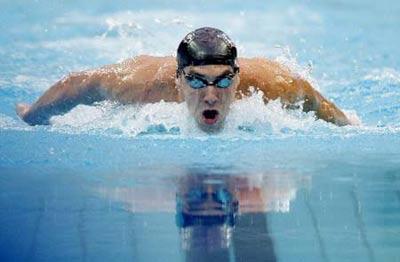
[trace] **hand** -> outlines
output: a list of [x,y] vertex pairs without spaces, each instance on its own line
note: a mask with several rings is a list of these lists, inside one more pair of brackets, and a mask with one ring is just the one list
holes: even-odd
[[25,119],[25,117],[29,111],[31,107],[31,105],[24,103],[18,103],[16,106],[16,112],[19,117],[23,120]]

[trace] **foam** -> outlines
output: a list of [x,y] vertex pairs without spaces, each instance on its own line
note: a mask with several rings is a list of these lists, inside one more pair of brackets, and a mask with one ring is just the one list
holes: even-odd
[[[122,105],[115,102],[106,101],[89,106],[85,105],[79,105],[66,114],[52,117],[50,121],[51,125],[46,130],[54,132],[73,134],[93,134],[105,136],[127,137],[136,138],[145,136],[159,138],[184,138],[207,139],[211,137],[217,137],[223,139],[248,139],[252,140],[267,137],[283,138],[294,136],[316,136],[320,137],[333,136],[347,137],[365,134],[389,134],[400,133],[400,124],[368,126],[363,124],[362,120],[354,110],[343,110],[355,125],[351,126],[339,127],[321,120],[316,120],[313,112],[306,113],[301,110],[289,110],[283,109],[279,100],[271,101],[267,104],[263,103],[262,92],[254,91],[250,96],[234,102],[225,122],[224,130],[217,134],[210,135],[200,130],[189,113],[185,103],[160,102],[142,105]],[[0,129],[7,130],[37,130],[38,126],[32,127],[19,120],[0,113]]]
[[[135,137],[146,135],[161,137],[170,137],[183,138],[187,137],[203,139],[210,136],[198,129],[188,111],[185,103],[172,103],[163,101],[144,105],[122,105],[107,101],[90,106],[80,105],[65,115],[52,117],[50,130],[54,132],[62,132],[78,134],[83,133],[91,133],[114,136]],[[352,134],[360,132],[376,131],[360,124],[361,120],[354,111],[349,114],[351,119],[361,125],[356,126],[340,128],[321,120],[316,120],[313,112],[306,113],[300,110],[289,110],[283,109],[279,100],[272,101],[264,105],[262,92],[254,91],[252,95],[234,102],[231,106],[231,110],[226,120],[224,130],[218,134],[212,135],[222,138],[233,138],[238,137],[242,138],[255,139],[267,136],[285,137],[296,135],[313,135]]]
[[400,72],[392,68],[382,68],[380,69],[375,69],[371,70],[371,72],[364,76],[365,81],[366,80],[379,81],[383,81],[395,84],[400,84]]
[[306,66],[300,64],[297,60],[295,56],[293,55],[289,46],[281,46],[277,45],[276,48],[280,50],[281,52],[275,59],[275,61],[289,68],[292,73],[308,81],[316,90],[320,90],[318,83],[313,79],[311,75],[313,69],[313,65],[310,61]]
[[0,130],[17,130],[30,131],[34,129],[34,128],[28,125],[21,121],[15,119],[11,117],[4,114],[0,113]]
[[68,113],[61,116],[56,116],[51,119],[52,131],[56,131],[77,133],[98,132],[112,135],[134,137],[146,133],[159,133],[164,134],[182,132],[184,134],[191,125],[188,122],[189,117],[186,106],[187,105],[175,103],[167,103],[163,101],[139,106],[131,105],[121,105],[112,102],[106,101],[97,104],[93,106],[88,106],[82,105],[78,106]]
[[239,128],[246,127],[243,129],[251,130],[260,134],[272,134],[287,133],[288,130],[300,130],[307,131],[315,125],[315,118],[313,113],[305,113],[298,110],[289,111],[282,108],[281,102],[279,100],[271,101],[265,105],[263,99],[263,93],[259,91],[253,91],[252,95],[237,101],[232,105],[231,112],[227,118],[227,129],[231,132]]
[[360,117],[358,116],[356,111],[354,110],[342,110],[350,121],[351,124],[356,126],[360,126],[362,125],[362,121]]

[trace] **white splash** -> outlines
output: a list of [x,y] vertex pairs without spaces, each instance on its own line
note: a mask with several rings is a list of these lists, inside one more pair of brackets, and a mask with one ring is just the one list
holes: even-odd
[[362,121],[360,117],[358,116],[356,111],[354,110],[342,110],[350,121],[351,124],[355,126],[362,126]]
[[237,101],[232,105],[230,114],[228,115],[226,129],[231,132],[237,132],[237,130],[247,130],[262,134],[269,134],[273,133],[277,134],[282,133],[287,133],[288,130],[300,130],[305,131],[309,130],[316,125],[319,125],[319,120],[317,124],[313,113],[305,113],[299,110],[286,110],[282,108],[282,103],[278,100],[268,102],[266,105],[263,100],[263,93],[259,91],[254,91],[252,95]]
[[[121,105],[115,102],[105,101],[91,106],[79,105],[66,114],[52,117],[50,126],[46,130],[63,133],[76,134],[92,134],[108,136],[127,137],[154,136],[158,138],[186,138],[207,139],[210,135],[200,130],[189,113],[185,103],[160,102],[142,105]],[[355,111],[344,111],[355,125],[351,126],[339,127],[321,120],[316,120],[313,112],[305,113],[301,109],[289,110],[283,108],[279,100],[271,101],[265,105],[262,92],[254,92],[251,96],[235,101],[231,106],[231,110],[225,121],[225,127],[220,133],[211,135],[223,139],[248,139],[252,140],[272,136],[278,138],[300,135],[324,137],[334,135],[342,137],[346,137],[364,134],[387,134],[400,133],[400,125],[396,124],[381,126],[372,126],[364,125]],[[10,129],[15,130],[36,130],[42,127],[31,127],[15,116],[14,118],[0,113],[0,130]]]
[[120,105],[116,103],[107,101],[91,106],[82,105],[78,106],[68,113],[61,116],[56,116],[51,119],[52,130],[57,131],[73,133],[97,132],[115,135],[119,135],[133,137],[145,133],[175,133],[179,132],[186,133],[187,129],[190,125],[189,116],[185,105],[176,103],[167,103],[163,101],[156,103],[141,105]]
[[375,69],[373,70],[363,78],[366,80],[379,81],[385,81],[396,84],[400,84],[400,72],[392,68],[384,68],[380,69]]
[[26,124],[21,120],[17,120],[9,116],[0,113],[0,130],[22,130],[26,131],[33,130],[34,128]]
[[311,61],[310,60],[306,66],[300,64],[297,60],[296,55],[293,55],[289,46],[284,46],[276,45],[275,47],[281,51],[281,54],[276,57],[275,61],[287,67],[294,74],[308,81],[316,90],[320,90],[318,83],[317,83],[311,75],[313,69],[313,65]]
[[[199,130],[188,111],[185,103],[173,103],[161,101],[162,102],[142,105],[122,105],[112,102],[104,102],[89,106],[82,105],[78,106],[68,113],[61,116],[54,116],[51,120],[51,130],[57,132],[78,133],[92,133],[116,136],[136,137],[142,135],[148,135],[203,138],[209,135]],[[299,134],[308,134],[321,132],[321,129],[328,133],[340,129],[332,124],[327,123],[321,120],[316,120],[313,112],[307,113],[297,110],[285,110],[278,99],[265,104],[263,100],[263,93],[255,91],[251,96],[236,101],[232,104],[230,112],[225,121],[225,128],[215,136],[231,138],[236,137],[244,137],[257,138],[271,135],[284,136]],[[353,116],[357,119],[357,115],[353,112]]]

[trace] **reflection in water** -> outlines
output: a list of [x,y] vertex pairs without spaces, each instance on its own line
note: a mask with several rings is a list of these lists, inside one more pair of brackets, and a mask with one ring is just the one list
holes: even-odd
[[[267,211],[270,204],[278,199],[268,199],[268,196],[276,197],[280,191],[282,196],[290,196],[287,191],[276,188],[270,192],[265,190],[267,176],[247,176],[239,177],[235,176],[191,173],[179,179],[176,197],[176,220],[181,239],[181,247],[184,252],[186,261],[231,261],[234,257],[235,261],[276,261],[275,253],[272,240],[268,232]],[[290,199],[279,199],[284,202],[290,201]],[[286,204],[287,210],[290,205]]]
[[[342,171],[324,171],[319,175],[313,174],[313,187],[303,191],[307,177],[278,172],[259,174],[239,174],[200,172],[169,172],[163,177],[158,173],[144,172],[143,177],[136,174],[119,174],[99,182],[79,176],[58,174],[38,175],[36,171],[31,174],[5,174],[0,184],[0,243],[0,261],[22,261],[26,260],[43,261],[77,260],[100,261],[189,261],[202,260],[257,261],[262,260],[297,261],[300,256],[303,261],[346,261],[353,257],[355,261],[399,261],[399,233],[398,169],[391,173],[385,170],[380,173],[375,169],[366,168],[362,176],[353,178],[350,172],[342,176]],[[95,196],[87,189],[94,189],[101,197]],[[185,212],[186,220],[178,220]]]
[[181,240],[181,245],[184,252],[186,261],[202,261],[206,260],[213,261],[229,261],[232,245],[232,236],[238,211],[238,201],[231,179],[227,176],[223,177],[203,175],[190,174],[179,179],[176,197],[176,221],[179,229]]
[[154,184],[124,188],[104,189],[98,190],[102,195],[125,204],[126,208],[135,213],[160,211],[174,213],[179,236],[181,253],[185,261],[277,261],[274,246],[268,227],[268,212],[288,212],[290,208],[290,202],[296,197],[297,183],[296,175],[280,172],[261,174],[248,174],[238,175],[193,171],[193,170],[158,184],[156,189]]

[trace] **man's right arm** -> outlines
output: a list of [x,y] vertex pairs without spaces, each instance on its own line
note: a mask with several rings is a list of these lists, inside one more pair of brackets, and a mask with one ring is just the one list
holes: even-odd
[[79,104],[89,104],[107,99],[115,100],[121,103],[138,103],[157,102],[161,100],[168,101],[179,101],[178,91],[175,89],[174,76],[176,65],[174,57],[163,57],[139,56],[135,58],[126,60],[122,63],[110,65],[94,70],[70,74],[70,75],[55,84],[40,97],[32,106],[25,104],[17,104],[16,109],[18,115],[26,122],[31,125],[49,124],[50,118],[54,115],[64,114]]
[[51,116],[66,113],[78,104],[91,104],[98,101],[104,100],[107,96],[107,92],[101,85],[102,80],[105,76],[95,71],[93,72],[85,72],[73,73],[56,83],[49,89],[32,105],[20,103],[16,107],[17,114],[26,122],[31,125],[42,125],[49,124],[49,120]]

